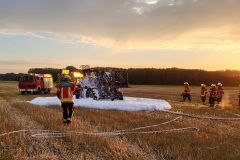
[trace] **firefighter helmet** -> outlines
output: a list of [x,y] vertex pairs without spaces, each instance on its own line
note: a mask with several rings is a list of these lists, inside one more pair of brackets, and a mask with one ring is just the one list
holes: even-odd
[[205,84],[201,84],[201,87],[206,87],[206,85]]
[[69,75],[64,75],[63,80],[65,81],[69,81],[71,79]]
[[218,81],[218,86],[222,86],[223,85],[219,82]]
[[214,84],[210,85],[213,87],[216,87],[216,85]]
[[187,82],[185,82],[184,85],[189,85],[189,83]]
[[80,86],[80,82],[79,81],[75,83],[77,84],[75,85]]

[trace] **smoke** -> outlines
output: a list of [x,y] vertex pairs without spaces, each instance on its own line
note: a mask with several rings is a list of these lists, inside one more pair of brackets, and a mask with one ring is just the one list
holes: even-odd
[[222,100],[220,104],[220,105],[222,109],[227,107],[228,105],[229,107],[229,92],[227,91],[225,91],[223,97],[222,96]]

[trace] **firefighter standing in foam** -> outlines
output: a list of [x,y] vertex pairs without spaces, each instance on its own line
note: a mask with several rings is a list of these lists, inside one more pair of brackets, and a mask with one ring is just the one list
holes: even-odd
[[63,123],[66,124],[70,124],[72,120],[73,110],[74,112],[73,103],[73,90],[78,91],[79,89],[74,83],[70,82],[70,77],[69,75],[65,75],[63,78],[63,82],[61,83],[60,84],[57,90],[57,95],[58,97],[61,101],[62,106],[63,110]]
[[184,94],[183,92],[181,96],[183,96],[183,100],[181,102],[185,101],[185,100],[187,97],[190,102],[191,102],[190,88],[189,84],[187,83],[189,82],[185,82],[184,85],[185,85]]
[[219,104],[221,102],[223,94],[224,94],[223,90],[222,85],[221,83],[218,83],[217,96],[218,96],[217,101]]
[[202,86],[201,91],[201,98],[204,105],[206,104],[206,94],[208,93],[207,90],[206,85],[205,84],[201,84],[201,88]]
[[210,94],[209,101],[210,107],[213,107],[214,106],[214,102],[217,101],[217,89],[215,84],[212,84],[211,86],[212,88],[210,90]]

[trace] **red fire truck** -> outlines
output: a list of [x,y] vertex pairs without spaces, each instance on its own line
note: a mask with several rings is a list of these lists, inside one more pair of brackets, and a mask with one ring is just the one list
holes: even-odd
[[53,79],[51,74],[24,74],[19,77],[19,93],[20,91],[22,95],[23,94],[28,93],[39,94],[43,92],[46,94],[50,92],[53,87]]

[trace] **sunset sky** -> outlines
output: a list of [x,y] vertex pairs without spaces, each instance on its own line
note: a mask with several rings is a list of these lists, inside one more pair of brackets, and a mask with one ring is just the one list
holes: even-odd
[[93,67],[101,66],[106,67],[140,68],[144,67],[165,68],[175,67],[191,69],[219,70],[232,69],[240,70],[240,23],[239,19],[240,11],[240,0],[0,0],[0,73],[15,72],[13,73],[27,72],[29,68],[40,68],[44,67],[63,68],[70,65],[78,68],[81,65],[89,65]]

